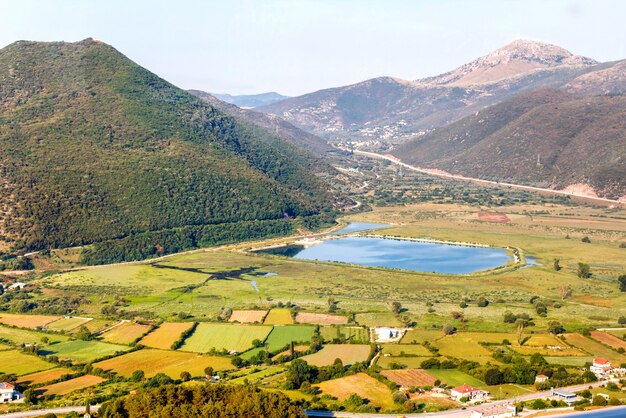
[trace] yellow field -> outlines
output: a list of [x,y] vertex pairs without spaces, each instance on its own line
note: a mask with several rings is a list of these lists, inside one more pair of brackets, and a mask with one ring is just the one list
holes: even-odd
[[337,358],[341,359],[344,365],[349,365],[367,360],[370,352],[370,346],[362,344],[328,344],[323,347],[322,350],[310,355],[302,357],[302,359],[313,365],[318,366],[331,365]]
[[46,370],[53,368],[55,365],[47,362],[36,356],[25,354],[16,350],[6,350],[4,351],[0,351],[0,372],[8,374],[14,374],[18,376],[29,374],[39,371]]
[[87,323],[92,320],[92,318],[72,317],[65,317],[47,324],[46,328],[50,330],[60,331],[64,331],[68,332],[73,330]]
[[249,323],[256,323],[254,322],[262,323],[268,311],[262,310],[233,310],[233,311],[229,319],[230,322]]
[[103,340],[111,343],[120,344],[129,344],[135,341],[150,330],[150,326],[131,322],[126,322],[100,335]]
[[321,391],[342,400],[347,399],[350,395],[355,393],[363,398],[367,399],[375,406],[385,409],[394,407],[394,405],[390,390],[387,386],[364,373],[357,374],[323,382],[318,385]]
[[264,324],[277,325],[284,325],[293,324],[293,320],[290,309],[282,308],[275,308],[270,310],[270,311],[265,318]]
[[54,369],[30,374],[22,376],[18,379],[17,383],[21,385],[36,385],[46,383],[57,379],[66,374],[75,373],[71,369],[61,368],[56,368]]
[[44,327],[48,324],[54,321],[61,319],[62,317],[58,316],[40,315],[30,315],[10,314],[0,313],[0,323],[11,326],[34,329],[35,328]]
[[156,329],[144,337],[139,343],[145,346],[167,350],[171,348],[172,344],[179,339],[182,333],[192,327],[193,323],[189,322],[177,323],[163,323]]
[[77,390],[96,385],[105,381],[103,378],[91,375],[85,375],[80,377],[57,383],[37,389],[36,394],[46,396],[50,395],[56,395],[61,396]]
[[186,371],[192,374],[192,376],[202,376],[206,367],[210,366],[216,370],[228,370],[233,368],[228,357],[210,356],[174,351],[166,351],[154,349],[144,349],[93,364],[95,367],[99,367],[105,370],[112,370],[125,377],[129,377],[135,370],[143,370],[146,377],[151,377],[158,373],[164,373],[173,378],[179,378],[181,372]]

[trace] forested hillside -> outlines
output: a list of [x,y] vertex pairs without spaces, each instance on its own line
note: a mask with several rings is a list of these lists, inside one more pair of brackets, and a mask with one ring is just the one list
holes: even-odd
[[[327,169],[307,153],[264,129],[226,115],[209,104],[174,86],[134,63],[110,46],[88,39],[77,43],[15,42],[0,51],[0,179],[3,189],[0,199],[0,232],[6,248],[31,250],[87,244],[188,226],[196,227],[236,223],[244,236],[248,228],[261,224],[265,235],[273,234],[272,225],[283,219],[302,218],[331,213],[333,201],[327,187],[314,173]],[[147,239],[148,252],[158,253],[167,243]],[[201,242],[212,242],[210,232]],[[285,233],[283,225],[274,232]]]

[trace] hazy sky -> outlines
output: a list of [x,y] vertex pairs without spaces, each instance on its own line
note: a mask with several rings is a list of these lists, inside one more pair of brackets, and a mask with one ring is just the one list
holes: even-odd
[[475,0],[196,0],[159,1],[155,0],[0,0],[0,48],[21,39],[48,41],[56,40],[75,41],[90,37],[109,43],[133,60],[182,88],[194,88],[212,92],[242,94],[276,91],[284,94],[295,95],[384,75],[413,79],[445,72],[518,38],[538,40],[561,45],[574,53],[605,61],[626,58],[626,1],[620,0]]

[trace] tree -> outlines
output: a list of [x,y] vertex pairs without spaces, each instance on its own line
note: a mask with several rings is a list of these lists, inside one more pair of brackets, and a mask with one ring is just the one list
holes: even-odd
[[562,300],[564,300],[570,296],[572,296],[571,295],[573,291],[570,285],[561,285],[563,286],[559,286],[557,289]]
[[88,328],[85,326],[81,326],[81,327],[76,335],[77,338],[81,340],[86,341],[91,340],[92,335]]
[[589,237],[588,236],[584,236],[581,240],[581,242],[586,243],[591,243],[591,241]]
[[135,370],[131,375],[131,380],[135,382],[140,382],[144,380],[145,374],[143,370]]
[[590,278],[592,275],[589,264],[588,264],[580,262],[578,264],[577,274],[579,278]]
[[213,367],[207,366],[204,370],[205,375],[209,376],[213,376],[214,375],[214,371]]
[[311,366],[305,361],[301,359],[297,359],[292,361],[287,370],[287,376],[285,385],[286,389],[299,389],[303,382],[307,381],[309,382],[313,381],[317,372],[317,367]]
[[605,398],[605,397],[598,395],[597,395],[593,397],[592,404],[594,406],[607,406],[608,402]]
[[485,374],[484,380],[487,385],[498,385],[504,383],[504,376],[502,372],[497,368],[491,368],[486,371]]
[[565,332],[565,329],[561,323],[557,321],[550,321],[548,325],[548,331],[553,334],[556,335]]
[[546,316],[547,314],[547,308],[545,304],[541,302],[540,302],[535,305],[535,309],[538,315],[542,316]]
[[32,389],[28,389],[24,391],[23,395],[23,399],[26,404],[28,404],[33,405],[37,403],[36,395],[34,390]]
[[190,381],[192,377],[190,373],[188,371],[184,371],[180,373],[180,377],[183,382],[185,382]]
[[397,314],[401,312],[402,306],[400,302],[395,301],[391,303],[391,309],[393,313]]
[[478,307],[484,307],[488,306],[489,302],[486,298],[481,296],[478,300],[477,303]]
[[330,312],[334,312],[338,310],[337,303],[338,303],[333,297],[329,297],[327,301],[328,307],[328,311]]
[[560,271],[561,269],[560,263],[560,259],[556,258],[553,262],[553,269],[556,271]]
[[620,316],[617,321],[619,325],[623,325],[626,324],[626,316]]
[[167,375],[163,373],[158,373],[150,379],[147,384],[148,387],[158,387],[173,383],[173,380]]
[[448,323],[442,327],[442,330],[445,335],[451,335],[455,333],[456,332],[456,328],[452,325]]
[[626,274],[623,274],[619,276],[618,279],[619,288],[621,292],[626,292]]
[[252,341],[252,346],[256,348],[261,347],[264,345],[263,341],[262,341],[259,339],[255,339],[253,340]]

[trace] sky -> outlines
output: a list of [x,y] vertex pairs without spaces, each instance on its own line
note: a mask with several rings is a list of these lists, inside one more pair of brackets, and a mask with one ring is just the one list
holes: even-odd
[[53,0],[0,0],[0,48],[18,40],[55,41],[73,42],[92,37],[112,45],[131,59],[181,88],[202,90],[215,93],[252,94],[273,91],[288,95],[298,95],[326,88],[350,84],[382,75],[412,80],[445,72],[520,38],[548,42],[600,61],[608,61],[626,58],[626,0],[302,0]]

